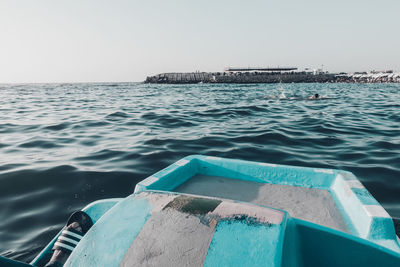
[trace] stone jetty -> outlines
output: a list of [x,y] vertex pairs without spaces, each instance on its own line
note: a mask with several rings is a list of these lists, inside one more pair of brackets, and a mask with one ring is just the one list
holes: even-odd
[[281,83],[313,83],[318,82],[316,83],[335,82],[335,75],[325,73],[315,74],[304,72],[286,72],[282,73],[276,72],[212,72],[214,73],[206,72],[193,72],[189,73],[164,73],[153,76],[148,76],[144,83],[180,84],[207,83]]
[[241,84],[248,83],[335,83],[339,82],[354,83],[400,83],[400,73],[395,73],[391,71],[378,72],[346,73],[333,74],[319,70],[315,71],[296,71],[298,68],[229,68],[222,72],[198,72],[176,73],[163,73],[147,77],[144,83],[171,84],[184,84],[207,83],[237,83]]

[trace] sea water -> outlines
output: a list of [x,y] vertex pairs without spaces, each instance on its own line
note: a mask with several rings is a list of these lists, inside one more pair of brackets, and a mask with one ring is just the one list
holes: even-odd
[[[65,223],[70,213],[97,199],[126,196],[132,193],[136,183],[181,158],[191,154],[200,154],[280,164],[342,169],[353,172],[392,216],[400,217],[400,84],[261,84],[247,85],[231,84],[161,85],[134,83],[86,83],[82,84],[0,84],[0,255],[28,262],[49,242]],[[317,92],[323,99],[308,100]]]

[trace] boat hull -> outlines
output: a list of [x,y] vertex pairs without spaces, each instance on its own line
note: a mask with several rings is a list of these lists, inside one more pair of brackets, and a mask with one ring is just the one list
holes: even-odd
[[[199,266],[266,266],[308,266],[313,265],[336,266],[351,265],[376,266],[400,266],[400,249],[391,217],[369,193],[352,173],[339,170],[297,167],[195,155],[182,159],[138,183],[133,194],[123,199],[102,200],[91,204],[84,209],[92,218],[95,224],[79,243],[64,266],[126,266],[135,265],[158,266],[184,265]],[[41,266],[48,260],[55,237],[31,264]]]

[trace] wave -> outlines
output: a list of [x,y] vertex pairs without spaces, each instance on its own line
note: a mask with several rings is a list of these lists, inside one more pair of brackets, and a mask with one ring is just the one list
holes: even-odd
[[112,197],[123,197],[132,193],[136,183],[183,157],[192,154],[198,154],[290,165],[335,168],[354,172],[374,196],[394,216],[400,217],[400,183],[398,179],[400,175],[400,136],[398,107],[400,102],[400,85],[312,84],[283,84],[286,96],[301,97],[318,93],[332,98],[325,101],[305,101],[269,99],[264,96],[280,95],[281,89],[274,85],[263,84],[241,85],[152,85],[133,83],[88,84],[41,84],[1,85],[2,95],[0,106],[3,111],[0,115],[0,200],[3,204],[0,213],[0,254],[24,261],[30,261],[48,242],[62,226],[72,211],[83,207],[94,200]]

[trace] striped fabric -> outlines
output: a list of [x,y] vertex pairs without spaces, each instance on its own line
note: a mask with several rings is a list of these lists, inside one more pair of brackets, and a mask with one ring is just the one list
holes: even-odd
[[79,232],[73,229],[66,229],[62,231],[62,232],[55,243],[53,247],[53,250],[63,250],[67,252],[72,252],[72,251],[76,246],[83,236],[82,233]]

